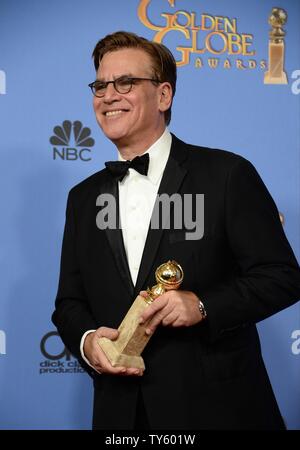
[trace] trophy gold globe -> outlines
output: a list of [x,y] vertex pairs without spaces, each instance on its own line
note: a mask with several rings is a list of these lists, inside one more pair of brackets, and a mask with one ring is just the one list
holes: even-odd
[[118,329],[119,335],[117,339],[113,341],[102,336],[98,341],[99,345],[112,365],[113,366],[121,366],[134,368],[145,369],[145,365],[141,354],[152,335],[147,335],[145,331],[148,325],[148,321],[142,324],[139,324],[140,317],[145,309],[158,297],[168,290],[178,289],[183,280],[184,275],[182,268],[176,261],[171,260],[157,267],[155,274],[157,284],[151,288],[147,288],[147,297],[138,295],[123,320]]

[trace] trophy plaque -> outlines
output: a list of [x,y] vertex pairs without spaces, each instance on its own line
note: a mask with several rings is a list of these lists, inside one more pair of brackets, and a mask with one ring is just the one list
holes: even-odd
[[273,8],[271,14],[269,18],[269,23],[272,28],[269,34],[269,55],[268,70],[269,71],[265,72],[264,81],[265,84],[287,84],[287,76],[284,70],[284,61],[285,47],[284,40],[285,32],[282,27],[286,23],[287,19],[287,15],[286,11],[280,8]]
[[145,369],[145,365],[141,354],[152,335],[147,335],[145,331],[150,321],[139,324],[140,317],[145,309],[158,297],[168,290],[178,289],[183,279],[183,271],[180,265],[175,261],[169,261],[161,265],[156,269],[155,276],[157,284],[151,288],[147,288],[147,298],[138,295],[123,320],[118,329],[119,335],[117,339],[113,341],[102,336],[98,341],[99,345],[110,362],[112,366],[121,366],[134,368]]

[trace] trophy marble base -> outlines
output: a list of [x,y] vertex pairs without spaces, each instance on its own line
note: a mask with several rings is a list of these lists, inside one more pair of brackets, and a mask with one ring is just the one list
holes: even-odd
[[99,344],[106,356],[109,360],[112,366],[122,366],[126,367],[131,368],[145,369],[145,365],[142,356],[129,355],[122,353],[121,354],[112,341],[104,337],[99,339]]
[[147,322],[141,325],[139,323],[139,319],[143,312],[149,305],[144,297],[138,295],[122,322],[118,329],[119,335],[116,340],[112,341],[104,337],[100,338],[98,342],[101,348],[112,365],[113,366],[121,366],[133,368],[145,369],[145,365],[143,359],[140,355],[148,342],[151,336],[145,333]]
[[272,75],[268,72],[266,72],[264,78],[264,84],[288,84],[287,76],[285,72],[284,72],[278,77],[270,76]]

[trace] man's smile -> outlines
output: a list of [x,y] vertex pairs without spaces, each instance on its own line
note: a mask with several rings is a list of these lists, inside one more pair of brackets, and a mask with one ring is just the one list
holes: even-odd
[[104,115],[107,117],[118,116],[123,113],[128,112],[128,110],[126,109],[120,109],[116,110],[112,110],[104,112]]

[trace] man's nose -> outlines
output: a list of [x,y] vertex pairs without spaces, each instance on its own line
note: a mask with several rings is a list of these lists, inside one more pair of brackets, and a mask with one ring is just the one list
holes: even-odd
[[119,99],[120,95],[116,90],[113,83],[109,83],[106,88],[104,95],[104,101],[106,102],[110,102],[115,101]]

